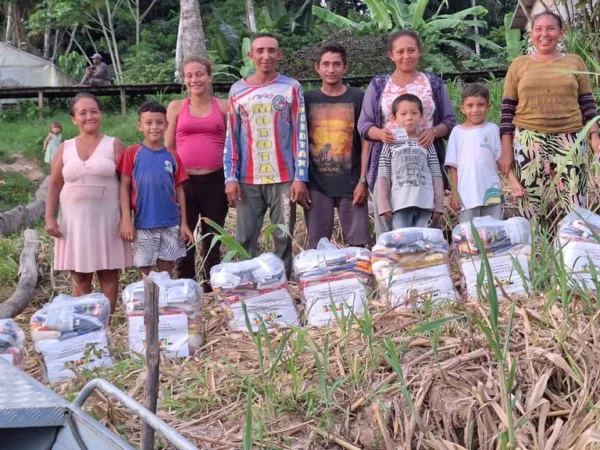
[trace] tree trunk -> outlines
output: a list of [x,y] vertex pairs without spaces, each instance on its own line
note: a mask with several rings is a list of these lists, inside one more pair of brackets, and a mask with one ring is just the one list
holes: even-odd
[[12,318],[19,314],[28,306],[35,294],[35,289],[38,279],[37,256],[40,244],[39,235],[37,231],[27,228],[24,232],[24,248],[20,255],[19,264],[19,281],[16,289],[13,294],[5,301],[0,304],[0,319]]
[[179,83],[182,79],[181,73],[182,69],[182,16],[180,13],[179,21],[177,37],[176,47],[175,62],[176,66],[175,71],[175,80]]
[[206,57],[206,45],[201,16],[198,0],[180,0],[180,7],[182,35],[181,44],[182,45],[183,59],[196,56]]
[[50,49],[50,38],[51,32],[50,25],[46,24],[44,32],[43,49],[43,58],[45,59],[49,59]]
[[34,201],[25,206],[20,205],[10,210],[4,212],[0,212],[0,236],[8,236],[20,232],[26,228],[33,226],[35,222],[44,216],[45,210],[45,204],[49,181],[49,177],[47,177],[36,191]]
[[135,0],[135,12],[136,40],[136,46],[139,46],[140,42],[140,15],[139,0]]
[[115,73],[118,82],[121,82],[122,71],[118,46],[116,39],[116,35],[113,24],[113,15],[115,14],[119,4],[115,5],[115,10],[111,11],[110,6],[109,0],[105,0],[105,4],[107,12],[108,20],[109,31],[112,39],[113,50],[115,57],[113,63],[116,67]]
[[[475,44],[475,52],[479,57],[481,53],[480,49],[480,45],[477,41]],[[474,33],[475,35],[479,35],[479,31],[478,26],[475,26],[474,29]],[[471,0],[471,3],[472,7],[478,6],[476,4],[476,0]],[[475,17],[474,15],[474,19],[477,19],[476,15]]]
[[12,43],[13,39],[12,40],[13,34],[13,4],[12,2],[8,2],[7,6],[6,19],[6,26],[4,36],[4,41],[11,43]]
[[256,33],[257,31],[256,21],[255,16],[253,0],[246,0],[246,9],[248,25],[251,34],[252,33]]
[[78,26],[79,25],[75,24],[72,29],[70,33],[70,38],[66,49],[64,53],[66,55],[70,53],[72,46],[74,42]]

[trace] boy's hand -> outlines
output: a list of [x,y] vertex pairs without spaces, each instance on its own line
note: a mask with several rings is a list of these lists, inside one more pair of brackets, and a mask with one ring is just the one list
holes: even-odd
[[234,208],[239,201],[241,201],[241,187],[237,181],[231,181],[225,184],[225,192],[227,196],[229,208],[230,207]]
[[352,204],[355,205],[361,205],[365,203],[367,201],[368,197],[368,189],[366,184],[362,182],[359,182],[355,188],[353,194],[353,200]]
[[451,205],[452,209],[456,212],[460,211],[461,207],[459,198],[457,194],[453,192],[452,194],[451,192]]
[[432,222],[438,222],[442,215],[442,213],[435,211],[432,212],[432,216],[431,218]]
[[380,215],[391,219],[392,217],[393,219],[393,215],[391,211],[386,211],[388,212],[381,213]]
[[194,244],[195,240],[193,234],[190,229],[187,225],[181,225],[180,228],[180,236],[183,241],[188,245]]
[[120,225],[120,237],[124,240],[129,242],[133,242],[135,238],[135,229],[131,219],[125,218],[124,220],[122,217]]

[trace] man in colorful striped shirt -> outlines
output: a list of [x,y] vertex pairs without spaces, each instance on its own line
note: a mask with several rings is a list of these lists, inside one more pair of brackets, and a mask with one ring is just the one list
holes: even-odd
[[303,91],[298,81],[281,75],[277,71],[277,64],[283,55],[276,38],[269,34],[259,34],[253,40],[249,56],[256,65],[255,73],[235,83],[229,93],[228,131],[224,159],[226,191],[230,207],[236,207],[236,238],[252,257],[256,256],[257,244],[267,207],[269,211],[271,224],[284,224],[290,233],[277,229],[273,233],[276,254],[283,259],[289,278],[292,261],[292,237],[296,216],[295,203],[308,209],[310,200],[306,184],[308,180],[308,140]]

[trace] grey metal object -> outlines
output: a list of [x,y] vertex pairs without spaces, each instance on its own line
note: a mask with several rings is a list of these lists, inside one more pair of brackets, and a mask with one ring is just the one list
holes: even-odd
[[80,409],[89,396],[97,389],[101,391],[120,402],[154,429],[160,433],[179,450],[199,450],[196,446],[191,443],[174,429],[163,421],[134,399],[103,379],[95,379],[86,384],[72,404]]
[[14,428],[60,426],[65,424],[65,414],[69,406],[67,402],[45,386],[28,376],[24,376],[23,372],[0,357],[0,428]]

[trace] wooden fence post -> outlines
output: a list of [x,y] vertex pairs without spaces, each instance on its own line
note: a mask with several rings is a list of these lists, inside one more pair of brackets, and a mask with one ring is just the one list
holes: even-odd
[[43,117],[44,97],[43,92],[43,91],[39,91],[38,94],[38,100],[39,118],[42,119]]
[[[146,337],[146,366],[147,376],[144,393],[145,397],[145,407],[149,409],[152,413],[156,413],[159,383],[159,354],[160,348],[158,330],[159,321],[158,304],[160,291],[159,286],[146,276],[144,276],[144,317]],[[142,431],[141,450],[152,450],[154,447],[154,431],[152,427],[143,422]]]
[[125,89],[121,88],[120,90],[120,94],[121,110],[122,115],[126,115],[126,93]]

